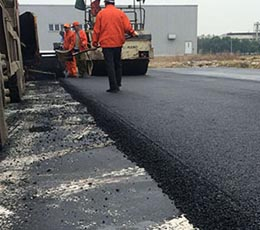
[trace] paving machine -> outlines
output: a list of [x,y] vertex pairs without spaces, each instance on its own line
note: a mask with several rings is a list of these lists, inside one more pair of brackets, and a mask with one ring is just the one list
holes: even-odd
[[[145,10],[142,6],[145,0],[133,0],[133,4],[125,7],[120,7],[120,9],[124,11],[129,18],[132,25],[135,30],[139,33],[139,37],[127,37],[126,41],[123,47],[122,52],[123,75],[145,75],[147,71],[150,58],[153,58],[153,50],[151,42],[152,37],[150,33],[149,33],[144,30],[145,22]],[[86,72],[90,75],[98,76],[107,75],[102,50],[101,48],[97,48],[91,47],[93,28],[94,26],[97,7],[101,9],[98,1],[94,1],[91,0],[89,6],[84,5],[83,8],[85,11],[85,28],[88,39],[90,44],[89,48],[85,51],[78,53],[80,61],[86,62]],[[60,61],[64,62],[70,58],[71,53],[65,51],[63,52],[59,51],[55,53]],[[98,6],[94,3],[98,2]],[[78,8],[82,10],[82,6]]]
[[[20,101],[25,89],[25,73],[24,69],[23,56],[28,56],[22,52],[21,43],[26,51],[26,42],[21,42],[21,33],[20,26],[28,27],[28,23],[20,24],[18,9],[18,4],[17,0],[0,0],[0,149],[2,145],[3,146],[7,138],[7,128],[4,115],[4,109],[7,104],[11,102],[18,102]],[[35,55],[38,47],[38,41],[34,40],[36,47],[29,51]],[[23,38],[30,36],[33,30],[30,30],[30,32],[24,34]],[[27,44],[33,44],[32,40]]]
[[[150,33],[149,33],[144,30],[145,22],[145,10],[142,6],[145,0],[133,0],[133,4],[125,7],[120,7],[120,9],[124,11],[128,17],[134,29],[139,33],[139,37],[127,37],[126,41],[122,49],[122,53],[123,75],[145,75],[147,71],[150,58],[153,58],[153,50],[151,42],[152,37]],[[87,53],[82,53],[82,59],[86,59],[88,68],[87,72],[91,75],[106,75],[106,70],[104,60],[101,47],[97,49],[88,51]],[[92,8],[95,6],[91,0],[91,6],[86,8],[85,15],[86,32],[91,43],[91,41],[95,18],[95,9]]]

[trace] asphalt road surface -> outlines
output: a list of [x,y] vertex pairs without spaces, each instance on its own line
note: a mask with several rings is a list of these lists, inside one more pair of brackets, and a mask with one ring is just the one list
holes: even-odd
[[104,77],[95,77],[80,79],[64,79],[62,83],[68,91],[72,93],[75,98],[88,105],[88,109],[94,116],[98,124],[110,133],[120,148],[128,153],[130,157],[147,170],[169,196],[176,201],[177,206],[201,229],[260,229],[260,118],[260,71],[238,69],[213,68],[209,69],[165,69],[149,70],[147,76],[124,77],[121,91],[117,94],[111,94],[104,92],[108,87],[108,80]]
[[74,230],[78,229],[95,230],[158,230],[162,229],[181,230],[197,230],[175,205],[145,170],[129,160],[126,155],[118,150],[109,136],[99,128],[85,106],[73,100],[69,94],[65,92],[58,82],[52,81],[26,82],[26,94],[20,104],[10,104],[5,112],[9,129],[9,138],[8,143],[0,154],[0,230]]

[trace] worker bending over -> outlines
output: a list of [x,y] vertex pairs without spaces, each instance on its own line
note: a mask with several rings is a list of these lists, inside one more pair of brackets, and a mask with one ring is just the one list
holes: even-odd
[[[63,48],[64,50],[68,50],[73,51],[74,47],[74,36],[75,38],[74,32],[70,29],[70,25],[68,24],[64,24],[64,28],[65,32],[64,35]],[[72,57],[70,61],[67,61],[65,65],[66,65],[66,69],[69,77],[77,77],[77,69],[75,57]]]
[[123,44],[125,43],[125,33],[126,33],[132,36],[138,36],[138,34],[132,27],[130,21],[124,12],[114,6],[115,3],[114,0],[105,0],[105,8],[98,13],[96,17],[96,22],[94,26],[93,36],[92,41],[92,45],[96,47],[100,44],[104,57],[106,65],[106,68],[109,80],[109,88],[107,92],[115,93],[119,91],[119,87],[121,86],[122,72],[121,53]]
[[[87,49],[88,45],[88,40],[86,34],[86,32],[80,28],[80,25],[78,21],[74,21],[76,22],[73,22],[73,27],[75,31],[74,36],[74,52],[77,52],[82,51]],[[79,77],[83,77],[86,72],[87,68],[87,64],[86,59],[84,56],[84,53],[80,54],[82,55],[76,55],[76,60],[78,68],[79,76]]]

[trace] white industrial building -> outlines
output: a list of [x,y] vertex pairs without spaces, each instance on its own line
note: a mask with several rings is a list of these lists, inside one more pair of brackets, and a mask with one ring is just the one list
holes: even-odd
[[[145,22],[145,30],[151,32],[152,36],[152,44],[154,48],[154,52],[155,56],[169,56],[189,54],[197,54],[197,19],[198,9],[197,5],[143,5],[146,13]],[[41,50],[53,50],[53,42],[58,42],[62,39],[58,32],[63,29],[63,23],[71,23],[76,20],[84,24],[84,12],[74,8],[74,5],[20,5],[20,14],[28,11],[32,12],[37,18],[38,32],[40,47]]]

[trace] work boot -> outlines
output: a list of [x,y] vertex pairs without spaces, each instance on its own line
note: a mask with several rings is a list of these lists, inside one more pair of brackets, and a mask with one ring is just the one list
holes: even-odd
[[109,89],[105,91],[111,93],[116,93],[120,91],[120,89],[118,88],[116,89]]
[[69,74],[65,69],[63,72],[65,78],[66,78],[70,75]]
[[77,76],[75,75],[68,75],[69,78],[77,78]]
[[83,78],[90,78],[91,76],[87,74],[87,73],[86,71],[83,75]]

